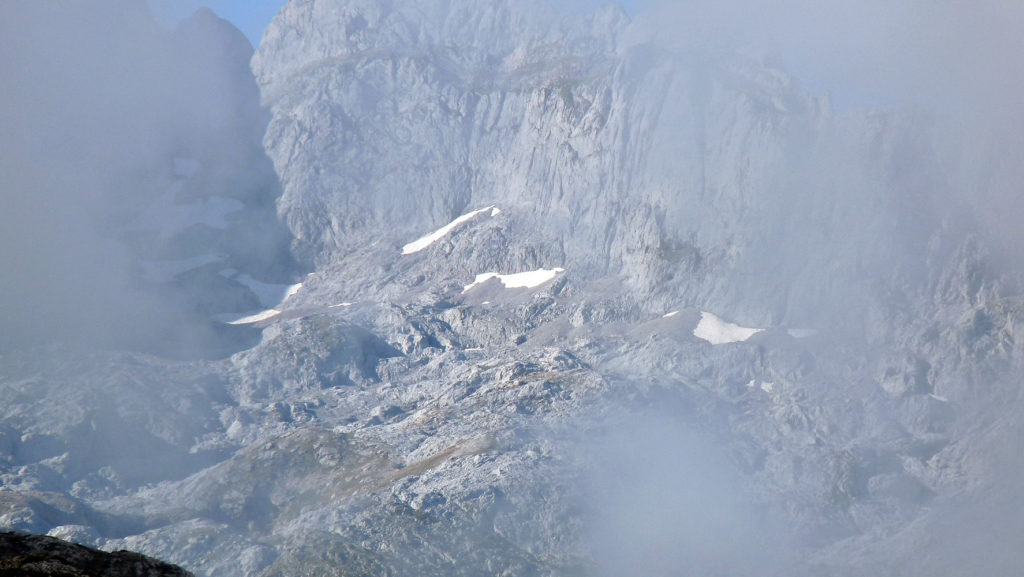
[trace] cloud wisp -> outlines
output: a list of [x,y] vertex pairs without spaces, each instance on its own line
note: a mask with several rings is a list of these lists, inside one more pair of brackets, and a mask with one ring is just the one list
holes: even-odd
[[[53,341],[82,344],[144,345],[147,349],[177,348],[215,329],[190,317],[191,298],[148,285],[138,272],[139,258],[164,259],[191,257],[199,245],[183,236],[169,244],[132,231],[132,222],[179,177],[175,157],[201,158],[193,194],[229,196],[248,207],[273,204],[276,180],[260,144],[267,117],[259,107],[257,89],[247,66],[251,50],[242,38],[214,30],[212,15],[191,20],[173,35],[156,26],[142,0],[105,0],[89,3],[44,1],[5,3],[0,7],[0,33],[6,41],[0,69],[6,84],[0,95],[0,195],[0,262],[5,263],[0,283],[0,340],[7,347]],[[247,250],[250,261],[267,260],[281,242],[255,238],[217,241]],[[202,237],[197,228],[187,238]]]

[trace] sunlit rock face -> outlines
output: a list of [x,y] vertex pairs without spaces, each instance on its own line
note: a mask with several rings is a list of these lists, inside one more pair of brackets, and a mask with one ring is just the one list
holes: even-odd
[[[934,121],[912,113],[834,112],[827,99],[803,95],[794,79],[762,58],[652,40],[655,22],[631,21],[615,6],[579,17],[530,0],[293,0],[275,18],[251,62],[270,120],[262,141],[281,186],[272,196],[296,257],[313,271],[303,279],[269,273],[292,256],[271,257],[250,269],[200,258],[223,242],[244,242],[262,221],[232,216],[248,197],[197,190],[197,203],[161,204],[160,215],[182,215],[225,234],[188,236],[187,264],[212,279],[199,294],[218,304],[240,292],[250,300],[220,320],[255,332],[260,340],[222,360],[186,361],[123,352],[10,355],[0,361],[0,526],[66,536],[109,549],[128,548],[172,560],[202,575],[621,575],[630,573],[724,575],[956,575],[961,530],[997,537],[970,519],[986,516],[1005,468],[1003,431],[1014,430],[1021,311],[1015,275],[992,257],[988,232],[972,222],[976,207],[957,189]],[[177,34],[207,37],[210,52],[236,50],[202,15]],[[184,156],[167,165],[189,187],[197,164]],[[127,218],[128,227],[164,226],[144,215]]]
[[898,181],[921,159],[911,120],[881,115],[833,116],[827,103],[801,94],[783,72],[740,57],[676,52],[650,42],[614,7],[578,21],[566,21],[544,2],[402,3],[311,2],[290,4],[275,20],[252,64],[274,115],[265,143],[285,186],[280,208],[301,252],[324,264],[378,241],[393,243],[439,226],[472,209],[495,204],[505,211],[507,236],[498,254],[458,255],[457,263],[482,271],[572,264],[583,277],[622,276],[654,306],[709,302],[762,323],[812,322],[814,315],[862,306],[864,293],[877,291],[875,268],[900,266],[930,233],[905,227],[917,215],[901,212],[905,197],[923,193]]

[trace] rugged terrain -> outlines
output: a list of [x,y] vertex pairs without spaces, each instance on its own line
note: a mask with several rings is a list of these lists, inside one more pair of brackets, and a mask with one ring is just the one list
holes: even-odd
[[[958,158],[931,117],[908,112],[834,111],[827,98],[807,97],[783,70],[753,56],[658,45],[617,6],[571,21],[539,0],[292,0],[273,21],[251,62],[270,121],[262,142],[280,183],[276,211],[291,236],[292,261],[273,246],[246,261],[224,247],[267,227],[264,196],[235,211],[208,248],[196,230],[167,244],[185,252],[164,280],[211,323],[256,337],[218,336],[219,355],[84,348],[66,343],[7,349],[0,360],[0,525],[110,549],[132,549],[180,564],[199,575],[623,575],[642,567],[645,574],[752,575],[915,575],[1010,574],[1016,565],[998,526],[1018,526],[1008,502],[1018,446],[1021,292],[1002,240],[978,223],[971,195],[945,168]],[[211,195],[191,162],[177,161],[175,178]],[[246,171],[217,170],[230,184]]]
[[179,568],[133,553],[123,551],[107,553],[68,543],[61,539],[5,532],[0,534],[0,575],[14,577],[188,577],[192,574]]

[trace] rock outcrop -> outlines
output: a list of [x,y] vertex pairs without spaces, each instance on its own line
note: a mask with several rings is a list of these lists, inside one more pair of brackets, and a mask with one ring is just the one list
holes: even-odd
[[51,537],[2,532],[0,536],[0,575],[8,577],[193,577],[190,573],[180,568],[138,554],[122,551],[111,553],[99,551]]

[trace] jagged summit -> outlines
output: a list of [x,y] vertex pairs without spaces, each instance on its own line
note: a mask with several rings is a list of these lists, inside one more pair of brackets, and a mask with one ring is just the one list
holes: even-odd
[[318,0],[309,2],[291,2],[285,6],[268,28],[253,66],[258,79],[274,94],[270,75],[279,76],[279,70],[301,70],[319,64],[361,57],[430,57],[450,67],[451,71],[484,81],[507,74],[560,73],[552,59],[564,59],[566,65],[589,61],[603,52],[614,52],[616,36],[629,22],[622,8],[612,3],[581,21],[559,13],[545,0],[442,0],[381,2],[353,0]]
[[199,8],[190,16],[179,24],[173,33],[185,42],[193,42],[211,50],[208,54],[217,54],[221,56],[228,62],[234,63],[243,62],[251,58],[254,50],[251,44],[242,32],[229,22],[220,17],[212,10],[205,6]]

